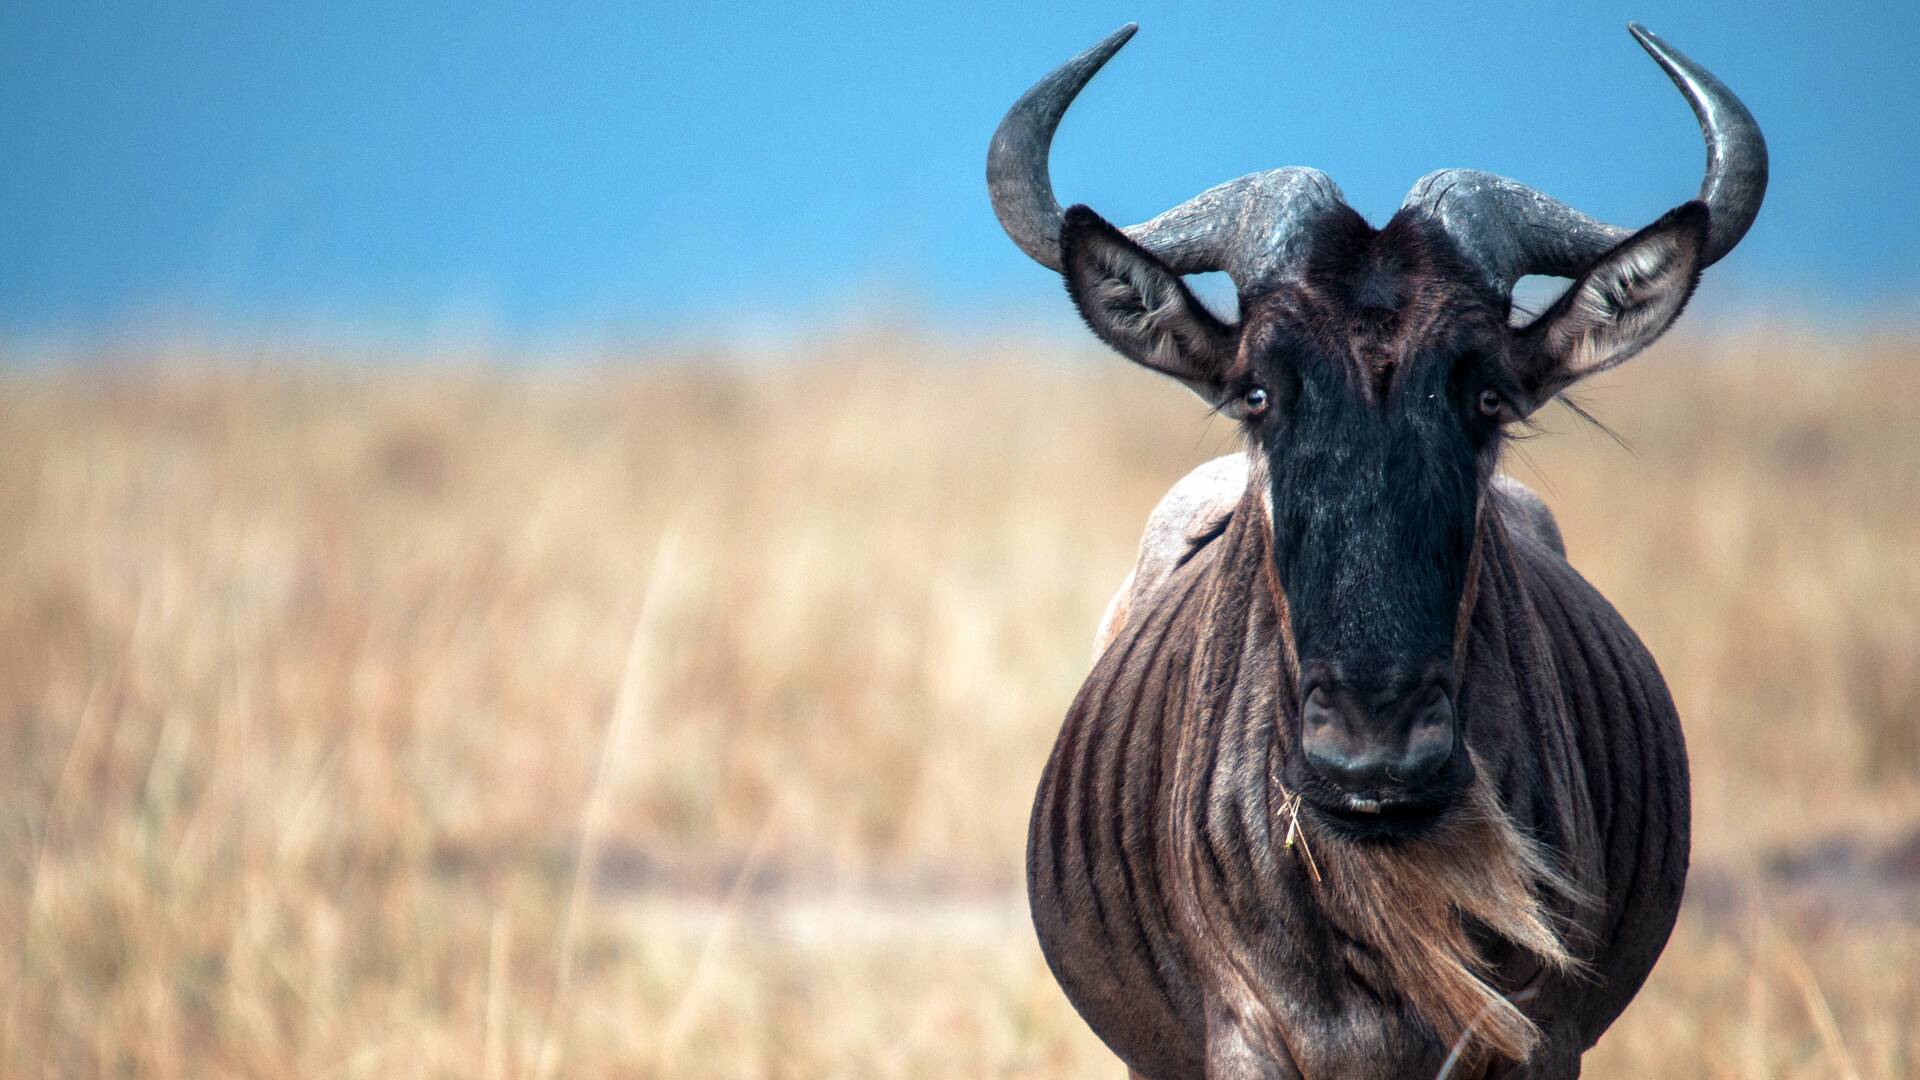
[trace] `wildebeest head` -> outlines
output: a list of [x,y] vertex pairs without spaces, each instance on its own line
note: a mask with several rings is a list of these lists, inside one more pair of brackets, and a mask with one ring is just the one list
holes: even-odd
[[[1373,229],[1320,171],[1296,167],[1239,177],[1139,226],[1119,230],[1082,205],[1061,212],[1048,179],[1047,154],[1058,120],[1082,87],[1134,32],[1129,25],[1036,84],[1003,120],[990,150],[988,180],[996,211],[1010,236],[1035,260],[1063,273],[1072,299],[1096,335],[1129,358],[1178,379],[1244,426],[1265,486],[1273,533],[1272,578],[1293,685],[1287,777],[1325,819],[1357,836],[1415,831],[1456,800],[1473,776],[1456,705],[1483,503],[1506,430],[1579,379],[1624,361],[1659,337],[1679,314],[1704,268],[1731,250],[1756,217],[1767,177],[1766,146],[1749,112],[1710,74],[1636,25],[1630,31],[1672,78],[1699,118],[1710,156],[1700,195],[1636,233],[1606,225],[1516,182],[1474,170],[1444,170],[1421,179],[1386,226]],[[1512,284],[1529,273],[1573,278],[1565,295],[1526,326],[1510,326]],[[1240,321],[1225,323],[1195,298],[1181,275],[1224,269],[1236,284]]]

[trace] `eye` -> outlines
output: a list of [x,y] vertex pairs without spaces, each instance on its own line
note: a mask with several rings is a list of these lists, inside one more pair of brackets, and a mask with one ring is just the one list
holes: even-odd
[[1478,397],[1477,406],[1481,414],[1490,418],[1498,417],[1504,409],[1504,402],[1500,394],[1495,390],[1489,388],[1481,391]]
[[1267,390],[1262,387],[1254,386],[1245,391],[1241,398],[1241,410],[1244,416],[1250,418],[1262,414],[1267,408],[1269,404],[1269,395]]

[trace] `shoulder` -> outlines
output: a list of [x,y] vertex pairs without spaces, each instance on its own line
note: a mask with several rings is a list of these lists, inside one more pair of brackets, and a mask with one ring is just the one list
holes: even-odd
[[1195,468],[1173,485],[1150,513],[1142,535],[1134,568],[1110,601],[1096,633],[1094,654],[1097,658],[1126,625],[1131,612],[1165,583],[1172,573],[1223,531],[1246,490],[1249,465],[1245,455],[1233,454],[1211,460]]
[[1563,536],[1551,511],[1540,497],[1515,479],[1505,474],[1497,474],[1492,481],[1489,492],[1508,527],[1515,532],[1543,545],[1564,560],[1566,552]]
[[1235,454],[1216,458],[1197,467],[1176,483],[1153,509],[1144,531],[1136,571],[1150,563],[1163,563],[1168,570],[1189,556],[1191,548],[1218,533],[1240,502],[1246,489],[1249,465],[1245,455]]

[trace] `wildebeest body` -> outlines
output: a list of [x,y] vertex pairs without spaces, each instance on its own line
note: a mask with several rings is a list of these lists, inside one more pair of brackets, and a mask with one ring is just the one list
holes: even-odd
[[[1289,820],[1272,780],[1286,707],[1273,601],[1261,578],[1268,538],[1260,492],[1251,488],[1231,516],[1135,605],[1074,701],[1047,766],[1034,807],[1028,857],[1030,904],[1048,962],[1076,1008],[1129,1066],[1149,1078],[1208,1075],[1209,1024],[1216,1056],[1235,1042],[1219,1030],[1264,1019],[1240,1014],[1207,990],[1220,966],[1242,966],[1292,1062],[1269,1062],[1253,1050],[1248,1075],[1292,1067],[1308,1075],[1397,1077],[1435,1074],[1451,1050],[1381,974],[1372,952],[1396,946],[1343,933],[1344,914],[1311,877],[1302,854],[1282,844]],[[1497,484],[1461,690],[1468,748],[1511,818],[1554,856],[1587,903],[1562,902],[1570,945],[1591,967],[1564,974],[1543,971],[1516,950],[1488,940],[1497,988],[1510,994],[1532,990],[1522,1005],[1547,1037],[1529,1068],[1537,1075],[1566,1074],[1638,990],[1664,945],[1678,910],[1688,853],[1688,782],[1684,744],[1673,705],[1653,659],[1618,614],[1566,561],[1536,510]],[[1208,905],[1222,905],[1232,919],[1203,921],[1189,914]],[[1312,835],[1322,860],[1338,837]]]

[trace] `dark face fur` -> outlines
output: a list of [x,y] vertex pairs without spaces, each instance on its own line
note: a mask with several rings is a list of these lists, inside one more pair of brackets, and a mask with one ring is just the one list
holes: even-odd
[[1273,576],[1297,675],[1286,717],[1284,779],[1332,827],[1357,837],[1415,836],[1458,801],[1473,777],[1457,671],[1481,508],[1507,424],[1518,421],[1574,380],[1623,360],[1656,338],[1677,315],[1697,277],[1706,211],[1689,203],[1597,261],[1547,313],[1522,330],[1508,327],[1509,301],[1479,282],[1438,226],[1408,211],[1376,231],[1350,210],[1325,216],[1311,237],[1302,274],[1240,297],[1244,321],[1233,327],[1211,315],[1167,268],[1083,207],[1069,212],[1061,239],[1069,290],[1095,332],[1134,360],[1173,375],[1242,423],[1264,480],[1273,533]]
[[1506,400],[1498,379],[1508,342],[1506,302],[1477,290],[1442,232],[1405,216],[1377,232],[1350,213],[1323,223],[1303,282],[1266,295],[1247,316],[1230,387],[1242,401],[1257,389],[1266,391],[1266,406],[1245,419],[1268,481],[1275,579],[1283,592],[1300,673],[1291,742],[1304,752],[1288,758],[1289,781],[1338,826],[1363,835],[1418,827],[1454,801],[1473,777],[1456,710],[1455,638],[1476,531],[1478,504],[1496,460]]

